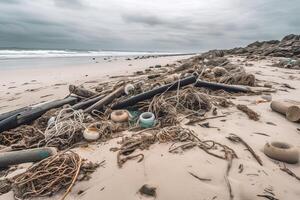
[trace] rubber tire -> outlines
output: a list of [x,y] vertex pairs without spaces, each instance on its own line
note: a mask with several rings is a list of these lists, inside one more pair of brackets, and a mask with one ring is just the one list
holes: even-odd
[[299,153],[297,149],[290,145],[286,143],[280,142],[272,142],[271,144],[267,143],[265,144],[264,149],[264,153],[269,157],[276,160],[292,164],[294,164],[298,163],[299,159]]
[[99,139],[100,135],[100,132],[99,134],[98,129],[92,126],[91,126],[87,128],[86,128],[83,133],[83,137],[88,141],[97,141],[95,140]]
[[128,121],[129,117],[129,114],[127,110],[116,110],[112,112],[111,115],[111,120],[115,122],[124,122]]

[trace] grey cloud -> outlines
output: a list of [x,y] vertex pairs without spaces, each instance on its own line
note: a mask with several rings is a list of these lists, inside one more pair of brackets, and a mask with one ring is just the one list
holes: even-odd
[[157,25],[161,25],[168,24],[168,22],[167,22],[162,19],[161,19],[154,15],[148,14],[144,14],[130,13],[126,13],[128,14],[123,14],[122,17],[123,20],[128,23],[138,23],[153,26]]
[[72,9],[73,8],[80,9],[78,8],[83,8],[85,7],[84,3],[80,0],[54,0],[55,5],[59,7],[65,8],[69,9],[68,8]]
[[28,0],[2,0],[0,8],[0,47],[14,46],[44,48],[112,49],[135,50],[158,50],[181,51],[193,51],[241,46],[256,40],[279,39],[286,34],[293,33],[299,34],[300,30],[297,10],[300,10],[300,4],[298,0],[291,0],[287,2],[276,0],[267,0],[263,1],[257,0],[249,1],[237,4],[235,0],[216,0],[212,3],[195,0],[191,0],[187,3],[177,0],[154,0],[150,1],[130,0],[47,0],[32,1]]

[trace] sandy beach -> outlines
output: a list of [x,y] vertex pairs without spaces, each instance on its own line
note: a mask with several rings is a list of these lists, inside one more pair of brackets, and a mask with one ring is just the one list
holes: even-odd
[[0,0],[0,200],[189,200],[300,200],[300,45],[299,0],[279,1],[240,1],[232,0],[192,1],[157,0],[149,1],[127,0],[45,0],[41,1],[19,0]]
[[[278,41],[255,42],[245,47],[226,50],[213,50],[197,55],[134,57],[115,57],[77,58],[71,62],[66,58],[56,60],[46,59],[30,68],[1,68],[1,89],[0,109],[1,113],[37,104],[32,110],[39,109],[44,105],[39,103],[61,99],[71,94],[71,98],[76,99],[75,107],[65,105],[44,111],[34,118],[25,111],[0,121],[0,153],[5,156],[13,155],[17,150],[32,151],[38,147],[52,147],[53,153],[35,163],[23,161],[16,165],[4,165],[0,158],[0,164],[5,166],[0,175],[0,199],[7,200],[17,198],[94,200],[99,199],[143,199],[180,200],[184,199],[223,200],[283,199],[296,200],[300,198],[299,184],[300,166],[299,160],[300,144],[300,102],[300,64],[298,50],[300,35],[289,35]],[[76,107],[94,99],[98,100],[85,107]],[[16,155],[8,162],[19,162]],[[280,110],[273,105],[277,102],[281,102]],[[26,123],[21,120],[31,118]],[[58,63],[65,63],[65,65],[54,65]]]
[[[12,67],[10,68],[0,68],[0,91],[1,95],[0,100],[0,113],[2,113],[26,106],[62,98],[68,95],[68,85],[71,84],[79,85],[84,84],[84,86],[88,88],[97,86],[100,83],[111,79],[109,77],[120,76],[125,76],[131,74],[135,71],[142,71],[151,66],[171,64],[179,60],[191,57],[189,56],[172,56],[152,57],[144,59],[133,59],[138,56],[127,57],[121,56],[117,57],[95,57],[94,61],[93,57],[63,58],[26,59],[26,67],[22,67],[21,61],[17,60],[19,68]],[[0,66],[5,66],[5,61]]]
[[[76,183],[67,199],[152,199],[172,199],[176,200],[189,199],[230,199],[228,188],[226,184],[225,175],[228,161],[211,156],[200,149],[193,149],[182,151],[176,154],[168,152],[172,143],[156,143],[147,150],[135,152],[144,154],[144,158],[140,163],[134,160],[126,162],[122,168],[117,167],[116,153],[110,150],[114,147],[118,147],[121,137],[117,137],[106,142],[91,143],[87,146],[72,149],[81,156],[93,162],[104,162],[103,166],[99,167],[92,175],[90,180]],[[277,141],[286,142],[300,149],[300,141],[294,138],[300,137],[299,124],[288,121],[285,117],[275,112],[270,109],[270,102],[256,103],[263,98],[259,95],[238,95],[231,99],[232,103],[246,105],[260,115],[259,121],[250,120],[247,116],[234,107],[224,108],[218,111],[219,115],[223,114],[227,117],[202,121],[209,123],[209,127],[196,125],[192,126],[184,125],[184,120],[182,126],[193,130],[198,137],[204,140],[212,140],[231,147],[236,153],[238,158],[234,159],[228,176],[235,199],[245,200],[260,199],[257,195],[263,195],[271,193],[278,199],[288,199],[295,200],[300,198],[298,187],[300,181],[279,170],[283,163],[268,158],[263,152],[263,148],[266,142]],[[118,58],[110,62],[104,61],[87,66],[66,67],[60,68],[56,73],[51,69],[43,69],[23,72],[7,71],[1,74],[1,91],[8,93],[1,98],[2,111],[10,110],[33,103],[67,96],[67,88],[69,84],[81,84],[87,88],[93,88],[94,85],[111,79],[110,76],[117,75],[129,75],[138,70],[143,70],[150,66],[172,64],[179,64],[177,60],[190,57],[185,55],[184,57],[168,57],[129,61]],[[257,84],[262,85],[269,83],[277,92],[271,94],[273,100],[280,100],[285,99],[298,100],[300,95],[300,75],[298,70],[279,68],[270,66],[280,60],[280,58],[267,57],[262,59],[250,60],[242,56],[226,56],[231,62],[245,68],[248,73],[255,74]],[[235,134],[247,142],[261,159],[264,166],[259,165],[250,153],[243,145],[230,142],[226,137],[231,134]],[[149,184],[157,188],[157,197],[143,197],[137,190],[144,184]],[[300,174],[300,164],[284,164],[291,170],[296,174]],[[21,165],[18,170],[8,175],[8,178],[23,171],[29,165]],[[0,196],[0,199],[13,199],[13,191]],[[288,84],[296,89],[285,89],[282,84]],[[11,83],[8,75],[17,74]],[[60,199],[61,193],[55,195],[50,199]],[[203,179],[202,181],[194,177],[190,173],[195,174]],[[132,133],[125,131],[123,137],[132,135]],[[53,94],[42,99],[42,95]],[[37,91],[25,91],[29,89],[37,89]],[[209,112],[206,116],[212,116]]]

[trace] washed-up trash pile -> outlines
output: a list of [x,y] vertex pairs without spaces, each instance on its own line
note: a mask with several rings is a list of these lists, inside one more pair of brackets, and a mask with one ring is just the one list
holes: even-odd
[[[218,114],[219,109],[235,106],[229,99],[242,95],[255,95],[259,94],[268,95],[275,91],[268,88],[257,89],[254,75],[246,73],[245,69],[229,62],[221,51],[212,51],[181,62],[179,66],[174,65],[158,66],[154,68],[150,68],[138,75],[123,77],[116,77],[91,89],[70,85],[69,90],[70,94],[64,99],[27,107],[0,115],[0,167],[7,171],[13,165],[30,162],[35,163],[25,171],[10,179],[1,180],[0,192],[4,193],[13,190],[16,198],[24,199],[42,196],[50,196],[65,189],[64,199],[78,180],[85,180],[100,164],[86,161],[70,149],[83,145],[106,142],[114,138],[122,138],[119,147],[111,148],[111,151],[116,152],[117,165],[121,168],[129,160],[135,159],[140,163],[144,158],[144,154],[140,151],[149,149],[152,144],[169,143],[177,143],[170,146],[169,153],[181,152],[193,148],[198,148],[210,155],[228,161],[227,177],[231,166],[232,159],[239,158],[232,148],[213,140],[205,140],[198,137],[196,133],[187,127],[196,125],[205,120],[227,116]],[[297,108],[284,108],[272,102],[272,109],[285,114],[290,121],[299,121]],[[266,155],[274,159],[285,161],[276,153],[276,149],[291,149],[289,145],[280,145],[276,143],[272,143],[265,147]],[[260,159],[246,142],[237,136],[227,138],[236,143],[241,143],[247,147],[259,164],[263,165]],[[245,105],[237,105],[237,108],[248,115],[250,119],[259,120],[259,115]],[[295,154],[292,150],[292,162],[295,162]],[[12,161],[13,154],[18,154],[17,159]],[[230,182],[226,178],[228,187],[230,191]],[[122,132],[132,133],[126,135]]]

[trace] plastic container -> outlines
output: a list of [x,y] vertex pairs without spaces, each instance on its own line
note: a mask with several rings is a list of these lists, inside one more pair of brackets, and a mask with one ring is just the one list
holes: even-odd
[[150,128],[154,126],[155,124],[155,115],[151,112],[145,112],[141,114],[139,118],[139,123],[140,127],[145,128]]

